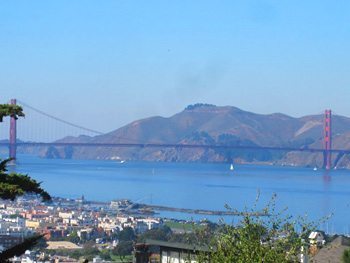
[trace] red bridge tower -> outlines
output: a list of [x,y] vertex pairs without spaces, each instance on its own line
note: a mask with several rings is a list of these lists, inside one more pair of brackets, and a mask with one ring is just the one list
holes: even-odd
[[[17,145],[16,147],[17,134],[16,123],[16,119],[15,117],[11,117],[10,122],[10,130],[9,151],[9,157],[13,159],[16,159],[16,151]],[[16,99],[11,99],[10,104],[12,105],[16,105]]]

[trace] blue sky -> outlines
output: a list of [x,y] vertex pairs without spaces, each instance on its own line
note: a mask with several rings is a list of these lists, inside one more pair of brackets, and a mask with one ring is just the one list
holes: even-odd
[[102,1],[75,0],[45,1],[14,1],[0,1],[0,86],[2,103],[13,97],[54,115],[82,125],[104,131],[110,131],[137,119],[155,115],[169,116],[196,102],[236,106],[246,110],[261,113],[281,112],[294,116],[320,113],[326,108],[332,108],[335,113],[350,116],[350,1],[246,1],[184,1],[124,1],[120,0]]

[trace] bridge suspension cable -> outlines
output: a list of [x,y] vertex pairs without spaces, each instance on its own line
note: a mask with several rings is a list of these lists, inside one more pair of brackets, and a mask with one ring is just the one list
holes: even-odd
[[76,128],[87,131],[88,132],[94,133],[98,135],[100,135],[104,134],[103,132],[95,130],[81,126],[54,116],[38,109],[29,105],[26,103],[20,100],[17,100],[19,104],[24,106],[38,113],[55,120],[57,121],[73,127]]

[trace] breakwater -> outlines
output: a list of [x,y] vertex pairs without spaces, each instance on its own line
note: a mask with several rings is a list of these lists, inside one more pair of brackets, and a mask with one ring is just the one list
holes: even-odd
[[159,211],[167,211],[184,213],[193,214],[207,215],[226,216],[247,216],[245,215],[254,216],[269,216],[269,214],[264,212],[244,212],[232,210],[226,210],[222,211],[218,210],[194,209],[186,208],[179,208],[164,206],[156,205],[138,204],[138,207],[142,209],[148,210]]

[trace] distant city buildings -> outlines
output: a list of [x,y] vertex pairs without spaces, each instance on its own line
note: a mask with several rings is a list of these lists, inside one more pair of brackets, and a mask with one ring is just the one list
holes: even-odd
[[[112,240],[107,245],[104,237],[110,237],[126,228],[132,228],[135,233],[143,233],[151,229],[156,228],[162,225],[162,220],[158,218],[153,218],[146,216],[131,216],[127,212],[133,212],[132,208],[133,204],[128,200],[117,200],[110,203],[90,203],[85,201],[84,197],[75,200],[58,198],[54,198],[52,202],[47,204],[43,203],[35,197],[29,196],[19,198],[15,201],[0,200],[0,251],[7,249],[21,242],[27,237],[31,236],[36,233],[44,234],[49,246],[47,249],[56,249],[60,248],[69,249],[78,249],[80,246],[68,241],[70,239],[78,243],[89,240],[93,240],[97,244],[102,244],[107,248],[114,248],[118,244],[118,240]],[[16,262],[35,262],[30,258],[38,257],[28,253]]]

